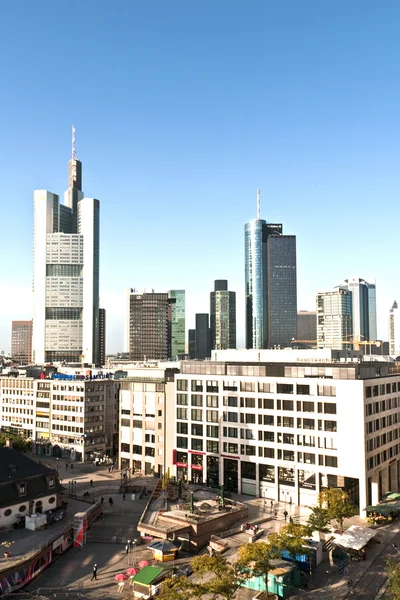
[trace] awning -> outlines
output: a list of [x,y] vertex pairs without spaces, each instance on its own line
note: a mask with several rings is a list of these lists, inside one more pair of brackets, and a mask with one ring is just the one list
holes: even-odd
[[340,535],[335,535],[335,544],[339,545],[344,548],[347,548],[355,550],[360,550],[366,546],[370,540],[374,538],[377,532],[371,529],[357,526],[351,526],[344,534]]

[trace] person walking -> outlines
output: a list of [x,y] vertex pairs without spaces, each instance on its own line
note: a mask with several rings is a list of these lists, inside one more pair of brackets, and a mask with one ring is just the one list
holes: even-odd
[[113,504],[113,500],[111,496],[109,499],[109,502],[110,508]]
[[101,505],[103,505],[104,499],[104,497],[101,497]]
[[126,495],[127,494],[123,493],[123,501],[126,501]]
[[271,500],[270,503],[271,511],[272,511],[274,504],[273,500]]
[[293,519],[291,515],[289,518],[289,523],[292,524],[293,524],[294,520],[293,522]]
[[288,514],[287,510],[285,510],[283,514],[284,516],[285,522],[286,522]]
[[91,582],[93,579],[97,580],[97,564],[94,564],[92,575]]
[[93,484],[93,480],[90,480],[90,485],[92,488]]

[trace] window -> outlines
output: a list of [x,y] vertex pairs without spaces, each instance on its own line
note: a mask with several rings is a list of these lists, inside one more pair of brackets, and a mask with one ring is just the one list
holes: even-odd
[[218,408],[218,396],[209,396],[209,394],[206,398],[206,406],[209,407],[214,408]]
[[177,446],[177,448],[187,449],[188,447],[188,438],[185,437],[177,436],[176,440]]
[[6,509],[4,513],[4,516],[7,517],[11,515],[12,514],[12,510],[10,509]]
[[191,405],[200,407],[203,406],[203,397],[200,395],[196,395],[192,394],[191,399]]
[[20,513],[25,512],[27,508],[27,506],[25,505],[21,505],[18,510],[19,510]]
[[256,448],[255,446],[247,445],[245,454],[248,456],[255,456],[256,454]]
[[240,384],[240,389],[241,391],[250,392],[255,392],[255,383],[253,382],[247,382],[241,381]]
[[277,385],[277,393],[280,394],[293,394],[293,384],[279,383]]
[[335,467],[335,469],[338,465],[337,457],[331,456],[325,456],[325,466],[331,467]]
[[313,419],[305,419],[307,418],[303,419],[303,429],[314,430],[315,428],[315,420]]
[[227,417],[223,419],[229,422],[238,422],[238,414],[235,412],[228,412],[223,415]]
[[121,452],[124,452],[128,453],[130,452],[130,448],[129,444],[125,443],[121,443]]
[[303,404],[303,412],[314,412],[315,410],[315,406],[314,402],[304,401]]
[[192,380],[191,383],[191,391],[194,392],[202,392],[203,390],[203,382],[200,380],[194,381],[196,380]]
[[282,410],[287,411],[293,411],[294,409],[294,402],[290,400],[283,400],[282,405]]
[[17,484],[18,486],[18,488],[19,496],[23,496],[27,494],[27,485],[24,481],[24,483]]
[[225,397],[224,400],[224,406],[233,407],[237,407],[238,405],[238,399],[235,397]]
[[271,384],[269,383],[265,383],[259,382],[258,385],[258,391],[262,393],[270,393],[271,391]]
[[297,387],[296,391],[298,395],[310,395],[310,387],[311,386],[307,385],[298,384]]
[[177,433],[183,434],[186,435],[188,434],[188,423],[177,422]]
[[203,439],[193,438],[191,440],[191,449],[195,451],[203,451]]
[[338,431],[337,430],[337,422],[335,421],[325,421],[325,431],[334,432]]
[[336,403],[324,403],[324,413],[327,414],[336,414],[337,411],[336,410],[337,406]]
[[238,444],[230,443],[228,441],[227,445],[225,442],[224,446],[226,446],[226,451],[232,454],[237,454],[238,452]]
[[56,499],[55,499],[54,495],[53,497],[50,497],[48,501],[50,504],[54,503]]
[[219,438],[219,427],[214,425],[207,425],[207,437]]
[[130,420],[128,419],[121,419],[121,426],[124,427],[130,427]]
[[275,467],[272,465],[266,465],[260,464],[259,467],[259,472],[260,480],[272,482],[276,481],[275,480]]
[[336,386],[332,386],[318,385],[318,395],[321,396],[336,396]]
[[224,427],[223,432],[224,436],[227,437],[234,438],[238,438],[238,429],[236,428],[228,427]]
[[[267,426],[274,426],[274,416],[270,415],[263,415],[263,424]],[[261,414],[260,416],[262,416]]]
[[218,422],[218,411],[214,410],[207,410],[206,413],[206,418],[207,422]]
[[188,381],[186,380],[177,379],[177,390],[184,391],[188,391]]
[[186,420],[187,420],[188,416],[188,409],[182,408],[177,408],[177,419]]
[[283,455],[283,460],[288,461],[294,461],[295,459],[295,455],[294,451],[284,450],[283,449],[282,457]]
[[177,405],[188,405],[188,398],[187,394],[178,393],[177,396]]
[[191,435],[196,436],[203,436],[203,425],[199,424],[192,424],[191,427]]
[[219,451],[219,445],[218,441],[208,440],[207,439],[206,446],[207,452],[217,453],[218,455]]
[[256,415],[254,414],[246,414],[245,417],[245,422],[249,424],[255,424],[256,422]]
[[304,461],[302,462],[310,464],[315,464],[315,454],[311,453],[304,452],[303,455]]
[[203,419],[203,411],[200,409],[191,409],[191,420],[194,421],[202,421]]
[[218,385],[218,381],[207,381],[206,384],[206,388],[207,392],[212,393],[218,393],[219,390]]
[[256,403],[255,398],[245,398],[245,407],[248,408],[254,408],[256,407]]

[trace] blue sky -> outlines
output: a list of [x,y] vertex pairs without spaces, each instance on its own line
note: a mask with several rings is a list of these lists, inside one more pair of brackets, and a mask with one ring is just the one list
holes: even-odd
[[299,0],[152,0],[16,1],[0,3],[1,38],[0,151],[0,198],[2,265],[0,272],[0,350],[10,348],[11,319],[31,318],[33,190],[45,188],[62,195],[66,187],[72,122],[77,126],[77,157],[83,161],[83,187],[87,196],[101,199],[101,300],[107,311],[108,352],[122,349],[125,289],[150,287],[158,291],[181,287],[187,290],[187,327],[193,326],[194,312],[207,312],[214,279],[225,278],[237,293],[239,342],[243,344],[244,298],[243,223],[256,216],[256,188],[261,187],[263,219],[284,223],[284,232],[297,235],[298,269],[298,308],[313,310],[316,292],[333,287],[342,279],[354,275],[377,280],[378,334],[387,340],[387,313],[394,299],[400,300],[400,282],[397,274],[400,137],[400,43],[398,33],[400,5],[397,1]]

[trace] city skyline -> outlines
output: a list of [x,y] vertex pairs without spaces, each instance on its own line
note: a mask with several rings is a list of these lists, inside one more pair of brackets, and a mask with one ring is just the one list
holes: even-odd
[[[79,9],[80,18],[62,6],[47,10],[45,2],[34,7],[26,3],[26,19],[21,23],[18,8],[11,4],[2,7],[3,21],[7,24],[1,44],[9,57],[2,76],[7,93],[1,98],[3,143],[0,153],[3,167],[1,215],[4,223],[13,224],[2,232],[3,257],[12,249],[12,259],[4,260],[0,280],[0,349],[10,350],[12,320],[31,319],[32,189],[64,190],[64,162],[69,154],[68,133],[72,122],[76,122],[78,155],[85,162],[85,187],[102,199],[100,301],[107,311],[108,353],[123,348],[124,291],[129,283],[141,288],[186,289],[186,330],[193,327],[195,314],[207,310],[209,289],[214,279],[228,279],[237,296],[238,347],[244,347],[243,224],[256,216],[255,189],[261,187],[263,220],[285,223],[285,230],[297,236],[298,309],[315,310],[315,296],[353,272],[377,283],[378,338],[388,339],[388,311],[400,294],[400,285],[393,279],[390,261],[396,250],[396,202],[400,192],[398,165],[400,124],[397,109],[400,97],[396,58],[399,45],[396,28],[400,7],[391,1],[381,11],[372,1],[324,6],[316,1],[285,6],[256,1],[250,7],[234,1],[190,6],[178,1],[171,8],[158,1],[152,7],[129,4],[119,11],[110,11],[105,4],[89,2]],[[78,60],[73,69],[74,86],[65,86],[72,23],[80,43]],[[57,43],[51,53],[34,38],[38,28],[57,32]],[[367,236],[375,225],[378,206],[385,220],[384,235]],[[351,223],[357,223],[357,231],[369,241],[355,246],[355,235],[345,234]],[[13,33],[17,26],[20,32],[18,43]],[[44,88],[55,90],[54,94],[43,94]]]

